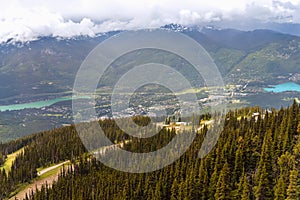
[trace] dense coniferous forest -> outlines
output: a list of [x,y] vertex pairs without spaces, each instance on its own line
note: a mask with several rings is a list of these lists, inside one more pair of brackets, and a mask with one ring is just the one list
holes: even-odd
[[[183,199],[188,200],[209,199],[213,200],[226,199],[256,199],[261,200],[274,199],[279,200],[283,199],[296,200],[300,199],[300,106],[295,103],[290,107],[277,110],[264,110],[257,107],[240,109],[228,112],[223,130],[217,144],[209,154],[203,159],[198,158],[198,153],[205,135],[209,127],[205,127],[199,131],[193,144],[185,154],[172,164],[162,169],[149,173],[138,174],[121,172],[105,166],[87,153],[73,126],[40,133],[20,140],[1,145],[1,156],[4,161],[7,154],[25,146],[24,153],[18,156],[13,164],[10,172],[0,171],[0,199],[4,199],[22,183],[27,182],[36,176],[36,169],[41,166],[46,166],[60,161],[71,160],[73,164],[67,168],[63,168],[59,176],[58,181],[50,186],[45,185],[38,192],[28,194],[26,199],[38,200],[53,199],[74,199],[78,200],[95,199],[146,199],[168,199],[175,200]],[[175,136],[175,130],[164,129],[156,136],[144,140],[131,138],[120,131],[112,120],[105,120],[100,122],[107,136],[113,141],[118,142],[126,140],[133,141],[125,144],[123,148],[135,152],[145,152],[152,151],[163,146]],[[253,117],[253,113],[259,113],[259,115]],[[143,123],[142,117],[139,122]],[[145,123],[149,119],[145,118]],[[187,130],[185,134],[190,134]]]
[[0,199],[3,199],[9,196],[11,192],[17,189],[19,185],[23,183],[28,182],[37,176],[36,168],[43,166],[47,166],[53,163],[56,163],[60,161],[70,160],[74,160],[80,155],[82,155],[85,150],[73,127],[67,127],[65,128],[55,129],[51,131],[44,132],[21,139],[4,144],[1,144],[0,147],[3,160],[2,159],[2,164],[5,159],[6,155],[22,147],[24,147],[23,153],[19,154],[14,161],[9,172],[7,172],[4,170],[0,170]]

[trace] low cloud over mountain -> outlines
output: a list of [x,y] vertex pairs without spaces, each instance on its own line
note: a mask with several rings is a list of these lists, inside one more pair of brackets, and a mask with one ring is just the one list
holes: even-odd
[[300,0],[262,0],[224,1],[220,0],[214,1],[197,1],[189,0],[185,1],[175,0],[134,0],[124,1],[120,0],[102,1],[90,0],[86,1],[78,0],[71,1],[47,0],[40,1],[30,0],[12,0],[10,1],[3,1],[0,10],[0,43],[10,40],[15,41],[30,41],[42,36],[49,36],[69,38],[70,37],[84,35],[93,36],[99,33],[115,30],[133,29],[144,28],[159,27],[166,24],[175,23],[186,25],[194,25],[217,24],[224,27],[229,26],[233,28],[247,29],[260,28],[267,24],[275,24],[300,23]]

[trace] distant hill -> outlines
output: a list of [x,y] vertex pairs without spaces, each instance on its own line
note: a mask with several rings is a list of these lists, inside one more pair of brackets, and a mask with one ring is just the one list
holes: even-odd
[[[197,28],[189,28],[174,24],[163,27],[183,33],[191,37],[200,43],[211,55],[224,77],[225,81],[234,83],[255,81],[273,83],[287,79],[296,74],[300,71],[300,55],[299,51],[300,41],[300,37],[283,34],[268,30],[242,31],[231,29],[215,29],[211,27]],[[12,44],[8,43],[0,45],[0,99],[12,97],[21,95],[24,98],[43,93],[53,93],[71,91],[76,73],[81,63],[91,50],[99,43],[117,32],[111,32],[93,38],[87,37],[81,37],[69,39],[62,39],[47,37],[25,44]]]
[[235,83],[244,82],[261,82],[261,84],[266,84],[275,83],[288,80],[292,76],[297,76],[300,68],[300,53],[299,49],[300,45],[300,37],[289,35],[267,30],[242,31],[231,29],[217,29],[204,27],[200,32],[196,30],[184,31],[184,33],[192,37],[205,47],[212,57],[227,82]]

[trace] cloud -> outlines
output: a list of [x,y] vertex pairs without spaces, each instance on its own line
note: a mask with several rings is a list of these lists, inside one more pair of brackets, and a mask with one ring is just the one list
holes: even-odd
[[5,5],[0,7],[0,43],[11,39],[12,38],[16,41],[27,41],[36,39],[41,36],[70,37],[82,35],[94,36],[99,33],[115,30],[126,29],[149,28],[157,27],[171,23],[177,23],[185,25],[198,25],[215,22],[222,23],[232,23],[243,20],[245,24],[248,21],[255,20],[263,22],[296,23],[300,23],[300,0],[233,0],[229,1],[223,0],[205,1],[183,0],[112,0],[108,1],[88,0],[75,0],[71,1],[51,0],[12,0],[8,1],[0,0],[1,5]]

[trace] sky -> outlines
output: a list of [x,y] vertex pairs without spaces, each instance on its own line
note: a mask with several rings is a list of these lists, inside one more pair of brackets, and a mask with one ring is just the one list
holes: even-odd
[[131,30],[145,28],[154,28],[173,23],[181,24],[187,26],[213,24],[217,24],[225,27],[230,25],[236,28],[254,28],[260,24],[275,23],[279,24],[286,23],[291,24],[300,23],[300,0],[203,0],[98,0],[8,0],[0,0],[1,5],[0,10],[0,43],[12,39],[15,41],[28,41],[36,39],[43,36],[50,36],[68,38],[81,35],[94,36],[99,33],[115,30]]

